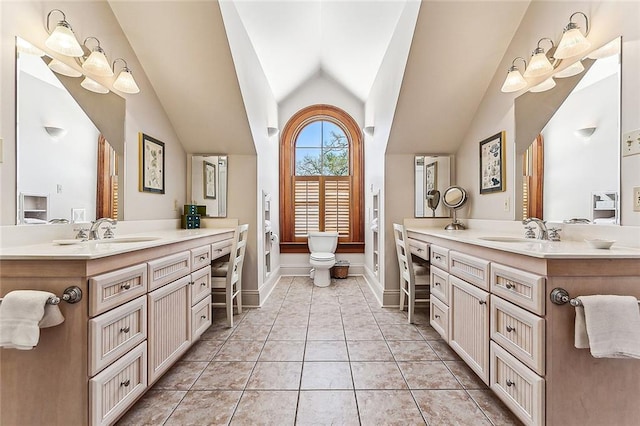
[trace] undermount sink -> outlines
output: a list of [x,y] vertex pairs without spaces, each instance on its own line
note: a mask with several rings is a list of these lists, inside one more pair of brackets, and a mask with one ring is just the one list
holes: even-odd
[[521,238],[517,237],[499,236],[485,236],[483,237],[478,237],[478,239],[486,241],[497,242],[508,242],[512,243],[529,242],[538,241],[534,239]]
[[145,242],[154,241],[160,239],[160,237],[146,236],[141,236],[137,237],[122,237],[110,238],[106,239],[94,240],[96,244],[103,244],[124,243],[132,243]]

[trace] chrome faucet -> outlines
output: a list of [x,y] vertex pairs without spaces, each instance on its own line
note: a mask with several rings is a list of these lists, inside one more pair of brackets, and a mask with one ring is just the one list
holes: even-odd
[[98,232],[100,226],[105,222],[109,223],[112,225],[116,225],[118,221],[110,218],[101,218],[94,221],[92,221],[92,224],[89,230],[89,234],[88,239],[91,240],[96,240],[100,239],[100,236]]
[[544,240],[548,240],[548,231],[545,223],[543,220],[533,217],[524,220],[521,222],[525,225],[530,224],[528,223],[533,222],[539,227],[539,231],[537,239]]

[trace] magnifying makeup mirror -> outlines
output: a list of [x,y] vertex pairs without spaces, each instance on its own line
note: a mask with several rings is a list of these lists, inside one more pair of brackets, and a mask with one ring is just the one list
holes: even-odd
[[428,191],[427,196],[427,204],[428,208],[432,210],[432,217],[436,217],[436,210],[440,202],[440,200],[441,196],[440,191],[433,189]]
[[462,230],[466,229],[464,225],[457,220],[456,215],[456,210],[464,206],[467,200],[467,195],[466,191],[462,188],[458,186],[451,186],[445,190],[443,194],[442,201],[444,205],[452,210],[453,222],[446,226],[444,230]]

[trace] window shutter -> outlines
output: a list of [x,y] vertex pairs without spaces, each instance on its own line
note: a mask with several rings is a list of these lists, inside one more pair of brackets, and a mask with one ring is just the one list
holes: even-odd
[[339,177],[333,178],[329,177],[325,177],[324,197],[325,205],[325,222],[324,231],[338,231],[339,237],[350,238],[350,177]]
[[306,237],[309,231],[318,231],[320,220],[320,185],[319,180],[307,180],[295,179],[294,184],[294,218],[295,222],[294,229],[294,237]]

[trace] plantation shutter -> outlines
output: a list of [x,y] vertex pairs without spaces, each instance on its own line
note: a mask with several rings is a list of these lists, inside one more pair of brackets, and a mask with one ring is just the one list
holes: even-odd
[[337,231],[340,237],[348,238],[350,234],[350,177],[325,177],[324,194],[324,231]]
[[320,183],[318,178],[313,179],[297,178],[294,181],[294,237],[306,237],[309,231],[320,231]]

